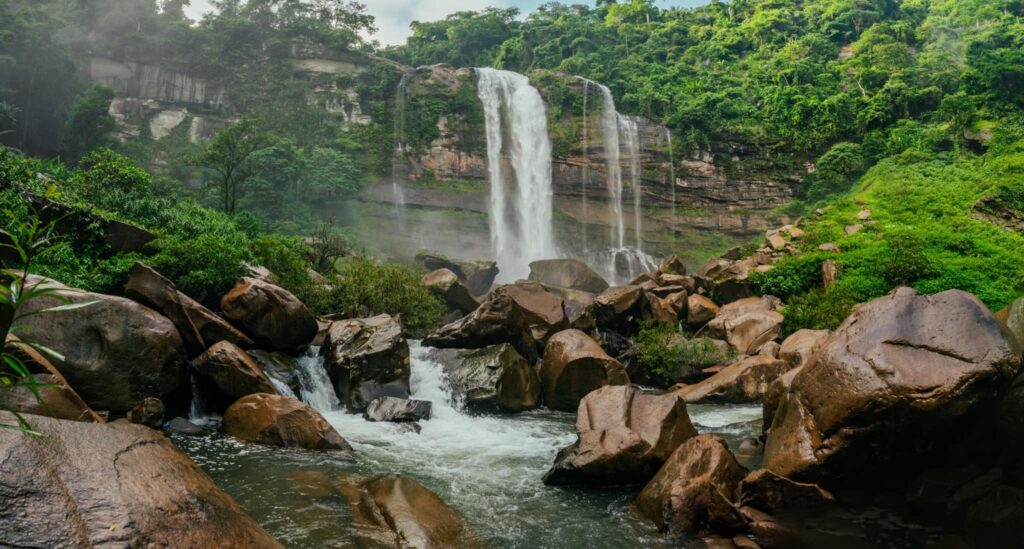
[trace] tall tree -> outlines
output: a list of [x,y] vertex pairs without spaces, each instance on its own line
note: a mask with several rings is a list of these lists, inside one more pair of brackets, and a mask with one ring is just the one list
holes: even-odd
[[191,158],[190,164],[211,170],[218,174],[218,183],[222,197],[223,210],[230,214],[234,214],[239,190],[251,173],[245,169],[253,153],[274,145],[274,139],[268,134],[259,130],[252,119],[244,119],[238,123],[218,132],[200,153]]

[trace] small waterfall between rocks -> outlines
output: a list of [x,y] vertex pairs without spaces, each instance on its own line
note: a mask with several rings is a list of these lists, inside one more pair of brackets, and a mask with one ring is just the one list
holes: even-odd
[[529,262],[556,257],[552,225],[551,141],[548,134],[546,109],[541,95],[523,74],[489,68],[479,68],[478,95],[484,108],[490,189],[490,213],[489,218],[492,246],[500,272],[499,281],[512,281],[529,276]]
[[312,345],[304,355],[296,360],[296,372],[299,378],[301,400],[321,412],[329,412],[339,408],[340,402],[336,394],[325,366],[324,358],[320,353],[320,348]]

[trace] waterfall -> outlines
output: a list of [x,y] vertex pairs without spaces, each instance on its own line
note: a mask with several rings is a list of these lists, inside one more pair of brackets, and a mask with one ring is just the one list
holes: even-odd
[[[552,228],[551,144],[548,132],[545,105],[539,93],[524,75],[490,68],[477,69],[479,75],[478,94],[484,108],[490,187],[490,227],[492,246],[503,280],[512,281],[529,276],[529,262],[540,259],[552,258],[556,256]],[[507,155],[509,166],[504,165],[503,158]]]
[[340,402],[336,394],[324,364],[324,357],[319,353],[320,347],[311,346],[302,357],[296,360],[296,369],[299,379],[301,400],[321,412],[327,412],[339,408]]
[[619,123],[619,116],[616,110],[614,100],[609,87],[596,83],[601,93],[603,100],[603,107],[601,119],[602,140],[607,168],[606,182],[613,222],[611,230],[611,245],[615,248],[624,248],[624,223],[622,203],[622,172],[620,160]]
[[669,165],[669,176],[670,198],[672,206],[671,211],[672,218],[671,223],[671,232],[674,240],[676,232],[676,188],[674,164],[673,144],[671,131],[668,127],[664,127],[668,147]]
[[590,80],[581,78],[584,84],[583,95],[582,147],[582,165],[583,171],[581,187],[581,204],[583,221],[582,226],[583,251],[585,256],[589,251],[588,246],[587,222],[588,220],[587,188],[590,182],[590,171],[588,157],[589,142],[588,135],[588,114],[587,109]]
[[405,234],[405,194],[400,175],[400,166],[405,158],[405,142],[406,108],[409,91],[408,82],[415,74],[414,70],[403,73],[396,90],[396,110],[394,118],[394,151],[392,163],[392,199],[395,206],[396,214],[402,234]]
[[288,397],[293,398],[297,398],[297,396],[291,388],[285,383],[272,376],[268,375],[267,377],[279,395]]
[[636,120],[620,115],[619,122],[623,135],[623,145],[629,166],[630,176],[630,185],[633,191],[634,227],[637,251],[642,251],[642,199],[639,134],[638,125]]

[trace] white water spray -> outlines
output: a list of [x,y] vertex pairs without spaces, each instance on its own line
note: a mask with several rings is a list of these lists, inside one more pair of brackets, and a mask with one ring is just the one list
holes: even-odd
[[624,222],[622,200],[622,180],[621,157],[619,133],[619,116],[615,107],[614,99],[609,88],[599,83],[595,83],[601,91],[603,102],[601,121],[602,138],[606,162],[606,184],[613,221],[611,232],[612,248],[624,248]]
[[324,357],[319,353],[320,348],[311,346],[302,357],[296,360],[296,369],[299,379],[301,400],[321,412],[328,412],[339,408],[340,402],[331,383],[324,364]]
[[[526,76],[517,73],[481,67],[479,74],[478,94],[484,108],[490,183],[490,224],[492,245],[503,281],[510,281],[528,277],[530,261],[556,257],[552,226],[551,144],[548,133],[545,106],[540,94],[530,83]],[[503,160],[507,156],[509,164],[507,170]]]
[[623,146],[629,167],[630,185],[633,191],[634,229],[637,250],[642,252],[642,199],[639,132],[636,120],[625,116],[619,115],[619,123],[623,136]]
[[402,235],[405,231],[405,192],[400,180],[400,166],[405,160],[405,131],[406,121],[405,117],[407,100],[409,92],[408,85],[409,79],[415,75],[415,71],[410,71],[402,74],[396,92],[396,112],[394,118],[394,152],[392,162],[392,200],[395,206],[396,214]]

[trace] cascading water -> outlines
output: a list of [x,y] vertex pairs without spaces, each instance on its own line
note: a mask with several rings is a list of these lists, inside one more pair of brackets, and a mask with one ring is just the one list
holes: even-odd
[[582,164],[583,174],[581,186],[581,206],[583,218],[582,229],[583,250],[584,255],[589,254],[587,221],[589,218],[589,209],[587,199],[587,188],[590,183],[590,170],[588,157],[589,141],[588,134],[589,130],[588,125],[588,100],[590,80],[581,77],[584,85],[583,94],[582,149]]
[[409,79],[415,75],[415,70],[403,73],[396,90],[396,110],[394,116],[394,152],[392,162],[392,200],[395,206],[396,214],[402,235],[405,233],[405,194],[400,175],[400,168],[405,158],[405,147],[406,105],[409,92],[408,85]]
[[636,120],[625,116],[619,115],[619,122],[623,135],[623,146],[629,166],[630,184],[633,191],[634,226],[637,251],[642,252],[642,199],[639,132]]
[[322,412],[328,412],[339,408],[340,402],[331,383],[329,376],[324,365],[324,359],[319,351],[319,347],[311,346],[302,357],[296,361],[296,371],[298,375],[300,384],[300,395],[302,400],[314,408]]
[[676,193],[676,187],[674,161],[673,143],[671,130],[664,126],[664,131],[668,148],[669,170],[669,179],[668,183],[670,188],[671,212],[672,217],[671,222],[671,231],[674,239],[676,232],[676,210],[677,206]]
[[552,226],[551,146],[548,132],[545,106],[540,94],[529,82],[526,76],[516,73],[488,68],[477,69],[479,77],[478,94],[484,108],[490,185],[490,228],[492,245],[502,281],[511,281],[529,276],[529,262],[556,257]]
[[602,139],[606,163],[606,183],[609,200],[609,206],[612,214],[611,241],[612,248],[623,248],[625,239],[622,194],[623,187],[622,180],[621,157],[619,133],[620,133],[619,116],[615,107],[614,99],[609,88],[599,83],[595,83],[602,94],[603,104],[601,120]]

